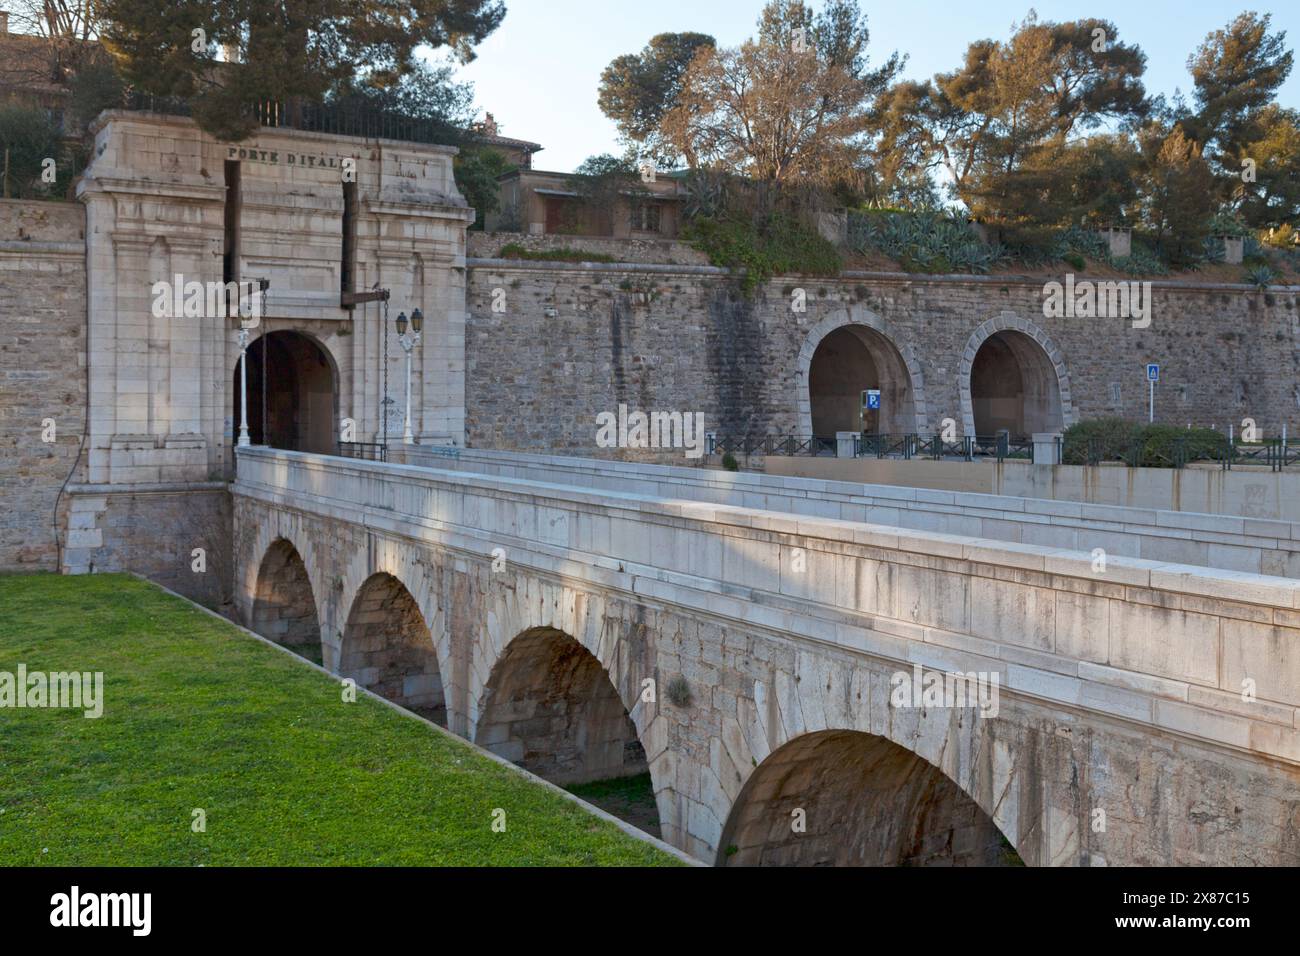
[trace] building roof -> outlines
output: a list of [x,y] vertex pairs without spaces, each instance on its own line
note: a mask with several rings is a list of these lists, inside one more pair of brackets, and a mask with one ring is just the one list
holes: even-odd
[[51,60],[48,40],[41,36],[3,32],[0,36],[0,96],[14,92],[21,92],[31,94],[66,95],[68,91],[66,86]]
[[472,126],[470,134],[471,138],[478,142],[499,147],[518,149],[530,154],[538,152],[544,148],[541,144],[530,141],[501,136],[498,131],[498,125],[492,113],[487,112],[483,121]]

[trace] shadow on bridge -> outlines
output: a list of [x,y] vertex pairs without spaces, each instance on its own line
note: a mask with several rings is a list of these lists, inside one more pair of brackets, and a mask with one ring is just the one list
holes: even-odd
[[566,633],[548,626],[524,631],[511,641],[494,667],[484,691],[475,738],[477,744],[558,785],[569,787],[594,803],[657,836],[660,828],[645,752],[635,726],[611,678],[596,656]]
[[858,731],[830,730],[801,735],[769,755],[749,778],[734,805],[722,836],[718,865],[873,866],[1021,866],[1023,862],[989,816],[946,775],[919,756],[882,737]]
[[442,726],[447,727],[447,710],[443,684],[433,640],[416,600],[402,583],[391,574],[379,572],[365,580],[352,604],[343,633],[339,669],[340,676],[353,679],[361,686]]

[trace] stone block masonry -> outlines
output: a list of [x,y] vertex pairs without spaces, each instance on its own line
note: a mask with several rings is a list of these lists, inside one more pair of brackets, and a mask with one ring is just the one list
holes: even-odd
[[[648,766],[665,839],[705,861],[822,863],[993,863],[1004,855],[998,832],[1029,865],[1293,865],[1300,856],[1295,826],[1300,692],[1300,583],[1253,575],[1116,557],[1098,577],[1086,552],[863,524],[850,520],[688,500],[652,486],[630,492],[252,448],[241,453],[234,495],[236,604],[251,621],[266,557],[290,547],[302,557],[301,602],[316,605],[326,668],[344,674],[352,651],[370,652],[371,625],[394,635],[413,625],[409,604],[369,600],[375,581],[397,580],[418,607],[444,683],[449,729],[562,781],[615,776]],[[997,718],[983,719],[960,707],[899,705],[891,695],[897,673],[916,669],[998,677]],[[806,839],[791,842],[791,812],[806,810]],[[677,676],[690,688],[684,697],[669,690]],[[1241,697],[1247,678],[1257,684],[1252,701]],[[781,489],[782,479],[745,477]],[[494,569],[498,546],[509,561]]]
[[[1300,426],[1300,319],[1295,288],[1261,292],[1239,286],[1153,281],[1152,322],[1143,330],[1125,319],[1049,318],[1043,316],[1043,278],[919,276],[853,272],[833,279],[789,277],[772,280],[747,297],[722,269],[680,265],[565,263],[470,258],[468,286],[466,425],[468,446],[681,462],[681,454],[599,449],[595,443],[595,416],[619,406],[704,412],[708,432],[748,436],[809,433],[807,363],[819,340],[841,325],[867,325],[895,345],[911,376],[918,428],[936,432],[946,417],[956,421],[959,435],[971,431],[970,366],[981,341],[1002,329],[1021,331],[1038,342],[1057,373],[1066,422],[1113,415],[1144,421],[1147,411],[1146,363],[1163,366],[1156,402],[1157,421],[1226,426],[1250,417],[1271,437],[1288,421],[1293,435]],[[798,289],[806,296],[806,313],[791,309]]]
[[[67,501],[59,493],[70,473],[82,438],[86,408],[86,280],[83,209],[79,203],[0,201],[0,502],[0,570],[57,570],[58,556],[55,527],[66,525]],[[74,524],[68,533],[85,539],[91,530]]]

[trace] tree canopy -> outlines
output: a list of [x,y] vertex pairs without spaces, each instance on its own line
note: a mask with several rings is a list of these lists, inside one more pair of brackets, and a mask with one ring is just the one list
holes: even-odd
[[601,76],[598,99],[599,108],[615,122],[624,141],[658,162],[670,166],[677,163],[676,150],[659,135],[664,115],[677,104],[685,75],[692,61],[701,48],[713,48],[716,41],[705,33],[663,33],[654,36],[640,53],[620,55],[606,67]]
[[473,48],[498,26],[505,13],[501,0],[405,0],[399,3],[367,0],[185,0],[160,15],[156,0],[99,0],[103,39],[128,83],[147,93],[185,98],[201,126],[222,138],[241,139],[256,126],[247,111],[250,104],[265,101],[319,101],[339,89],[362,84],[381,90],[390,89],[417,69],[416,48],[446,49],[464,61],[474,58]]
[[650,153],[682,160],[689,168],[722,167],[773,182],[829,180],[854,175],[869,142],[869,114],[875,99],[896,75],[903,61],[896,53],[877,69],[869,69],[866,51],[870,32],[855,0],[830,0],[817,15],[800,0],[771,0],[761,12],[756,35],[736,48],[720,48],[702,34],[661,34],[638,56],[618,58],[606,69],[600,104],[632,142],[650,145]]

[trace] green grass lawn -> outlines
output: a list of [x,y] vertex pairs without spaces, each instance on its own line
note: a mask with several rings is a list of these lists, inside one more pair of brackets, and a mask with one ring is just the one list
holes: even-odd
[[588,802],[656,837],[661,836],[660,823],[650,774],[646,772],[635,776],[566,786],[566,790]]
[[[679,862],[481,755],[468,746],[365,697],[344,704],[339,682],[129,575],[0,575],[0,671],[103,671],[104,711],[98,719],[59,709],[0,709],[0,865],[661,865]],[[206,832],[192,832],[193,810],[206,813]],[[493,832],[493,811],[505,810],[505,832]]]

